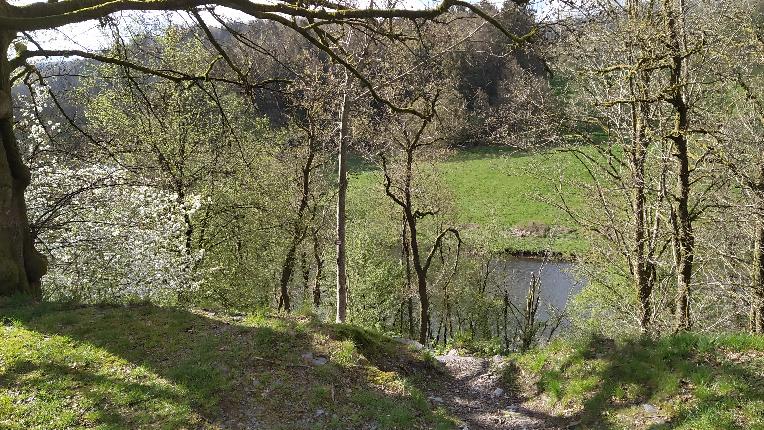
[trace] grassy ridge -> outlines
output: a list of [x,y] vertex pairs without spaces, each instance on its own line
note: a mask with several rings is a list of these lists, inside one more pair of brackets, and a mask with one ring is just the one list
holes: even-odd
[[[549,408],[551,414],[572,415],[580,428],[603,429],[690,429],[694,430],[717,429],[764,429],[764,337],[741,334],[715,337],[697,334],[684,334],[658,340],[636,339],[615,342],[596,338],[575,342],[559,340],[545,348],[514,357],[514,361],[542,395],[541,407]],[[519,377],[514,371],[506,377],[513,380]]]
[[[586,244],[575,230],[575,226],[566,214],[554,205],[560,201],[557,188],[561,177],[585,180],[585,172],[570,154],[553,151],[531,154],[493,148],[477,148],[456,152],[452,157],[438,164],[447,189],[453,197],[457,220],[461,225],[465,237],[469,240],[486,244],[491,249],[518,252],[537,252],[547,250],[565,254],[575,253],[585,249]],[[365,166],[356,166],[350,185],[350,202],[363,207],[356,210],[361,217],[378,217],[378,212],[374,210],[385,197],[381,188],[381,178],[378,172]],[[582,195],[576,189],[562,189],[570,205],[577,208],[584,204]],[[518,232],[524,231],[531,233],[522,237]]]
[[[433,410],[421,392],[399,373],[381,368],[396,368],[401,359],[412,369],[429,365],[423,358],[378,335],[352,327],[319,324],[307,317],[286,318],[250,316],[236,318],[150,306],[109,307],[18,304],[0,303],[0,429],[22,429],[247,428],[289,429],[306,428],[452,428],[453,421],[441,410]],[[306,352],[329,359],[325,365],[315,365],[302,357]]]

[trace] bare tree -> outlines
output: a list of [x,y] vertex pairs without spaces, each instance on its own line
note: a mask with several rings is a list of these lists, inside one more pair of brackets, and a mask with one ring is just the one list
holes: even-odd
[[440,227],[428,251],[423,250],[423,234],[420,230],[422,219],[436,216],[440,209],[435,205],[429,205],[421,199],[422,184],[417,182],[417,165],[427,156],[426,151],[443,142],[443,136],[437,132],[438,125],[436,111],[439,96],[435,94],[428,103],[429,115],[424,118],[420,118],[410,115],[391,115],[388,122],[384,124],[385,148],[377,154],[383,172],[385,193],[402,211],[405,225],[404,242],[408,247],[406,254],[410,253],[411,264],[416,278],[417,291],[420,303],[419,328],[419,341],[424,344],[429,337],[430,311],[428,275],[436,255],[442,248],[444,239],[450,235],[457,241],[457,257],[461,238],[457,229],[450,227]]

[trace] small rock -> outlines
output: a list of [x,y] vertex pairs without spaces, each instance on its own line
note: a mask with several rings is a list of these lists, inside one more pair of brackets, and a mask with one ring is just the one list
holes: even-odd
[[512,405],[508,407],[502,412],[504,416],[510,416],[518,412],[519,409],[517,405]]
[[430,396],[429,398],[432,402],[437,403],[442,403],[443,401],[444,400],[440,397],[436,396]]
[[317,417],[324,415],[326,412],[322,409],[318,409],[315,414],[316,418]]
[[657,408],[653,405],[646,403],[641,405],[643,406],[642,407],[645,412],[649,414],[656,414],[659,412]]
[[503,395],[504,394],[504,390],[500,388],[496,388],[492,393],[492,396],[495,397],[499,397]]
[[313,353],[309,352],[308,353],[304,353],[301,357],[306,361],[314,365],[323,365],[327,363],[328,362],[328,358],[321,356],[314,356]]
[[409,346],[415,349],[416,350],[422,350],[424,349],[424,345],[414,340],[410,339],[397,337],[398,338],[394,338],[395,341],[402,344]]
[[452,349],[448,351],[447,356],[458,356],[459,354],[457,350],[456,349]]
[[312,362],[315,365],[323,365],[327,363],[328,361],[329,360],[325,357],[322,357],[318,356],[313,359]]

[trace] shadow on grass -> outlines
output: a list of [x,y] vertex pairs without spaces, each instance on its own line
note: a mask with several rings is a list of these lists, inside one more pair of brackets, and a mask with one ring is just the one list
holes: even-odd
[[[486,377],[493,372],[490,360],[481,360],[479,366],[471,367],[468,371],[456,374],[447,371],[444,365],[426,352],[413,349],[375,331],[344,324],[336,324],[322,327],[324,334],[333,339],[340,340],[350,340],[375,368],[404,375],[411,386],[416,388],[422,400],[429,403],[434,408],[445,407],[449,414],[457,417],[471,428],[494,428],[498,429],[523,428],[531,422],[543,423],[545,428],[564,428],[566,420],[538,411],[522,408],[521,403],[525,400],[522,396],[523,391],[518,383],[519,375],[505,373],[500,385],[507,395],[496,396],[492,394],[495,387],[486,385]],[[485,427],[486,422],[490,422],[497,427]],[[413,428],[408,425],[402,428]],[[463,357],[455,357],[457,361]]]
[[739,429],[764,428],[764,358],[760,352],[745,360],[736,362],[728,357],[730,350],[715,340],[697,334],[685,334],[657,340],[642,339],[616,343],[596,338],[576,348],[574,352],[558,365],[542,373],[539,387],[554,397],[583,400],[582,411],[573,419],[580,423],[580,428],[604,429],[629,428],[656,429],[682,428],[697,429]]
[[[330,355],[325,345],[317,344],[314,324],[307,319],[270,317],[231,318],[147,305],[122,307],[45,304],[8,305],[0,302],[0,317],[6,337],[0,341],[0,428],[5,425],[3,416],[9,416],[9,428],[62,428],[104,426],[108,428],[210,428],[234,429],[255,428],[362,428],[373,424],[382,429],[399,426],[398,420],[421,420],[424,413],[404,393],[396,394],[377,389],[362,372],[329,363],[319,367],[306,362],[302,354]],[[375,416],[374,403],[401,404],[400,416],[391,418]]]

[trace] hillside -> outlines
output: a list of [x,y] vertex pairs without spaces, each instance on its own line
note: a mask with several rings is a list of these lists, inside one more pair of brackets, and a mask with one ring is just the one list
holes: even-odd
[[689,333],[655,340],[645,339],[624,339],[617,341],[595,337],[575,340],[559,339],[547,347],[512,357],[516,366],[508,367],[507,380],[522,380],[531,394],[526,406],[556,416],[566,416],[580,429],[675,429],[698,430],[725,429],[764,429],[764,337],[744,334],[710,335]]
[[747,335],[713,336],[690,334],[654,340],[561,339],[528,353],[486,358],[463,356],[453,352],[437,358],[376,333],[348,325],[325,324],[305,316],[228,315],[141,305],[124,307],[13,303],[0,301],[0,429],[160,428],[231,429],[455,429],[581,428],[586,429],[764,429],[764,337]]
[[[455,214],[464,236],[470,241],[485,243],[495,251],[526,252],[534,253],[548,250],[563,254],[572,254],[586,249],[586,244],[570,218],[561,210],[555,206],[560,200],[557,190],[558,181],[563,177],[567,180],[585,180],[586,172],[570,154],[552,151],[533,153],[525,153],[502,148],[485,147],[458,151],[437,165],[445,182],[445,187],[453,200]],[[377,217],[379,201],[385,199],[379,171],[367,165],[356,165],[350,184],[350,206],[357,204],[356,212],[363,217]],[[579,208],[583,203],[583,197],[577,189],[565,186],[566,198],[572,207]]]
[[223,316],[201,311],[192,312],[146,305],[127,307],[12,304],[0,301],[0,428],[11,430],[97,428],[130,429],[140,428],[267,429],[340,428],[452,428],[453,420],[440,408],[432,405],[408,377],[425,378],[435,367],[420,354],[372,333],[352,327],[320,324],[306,317]]

